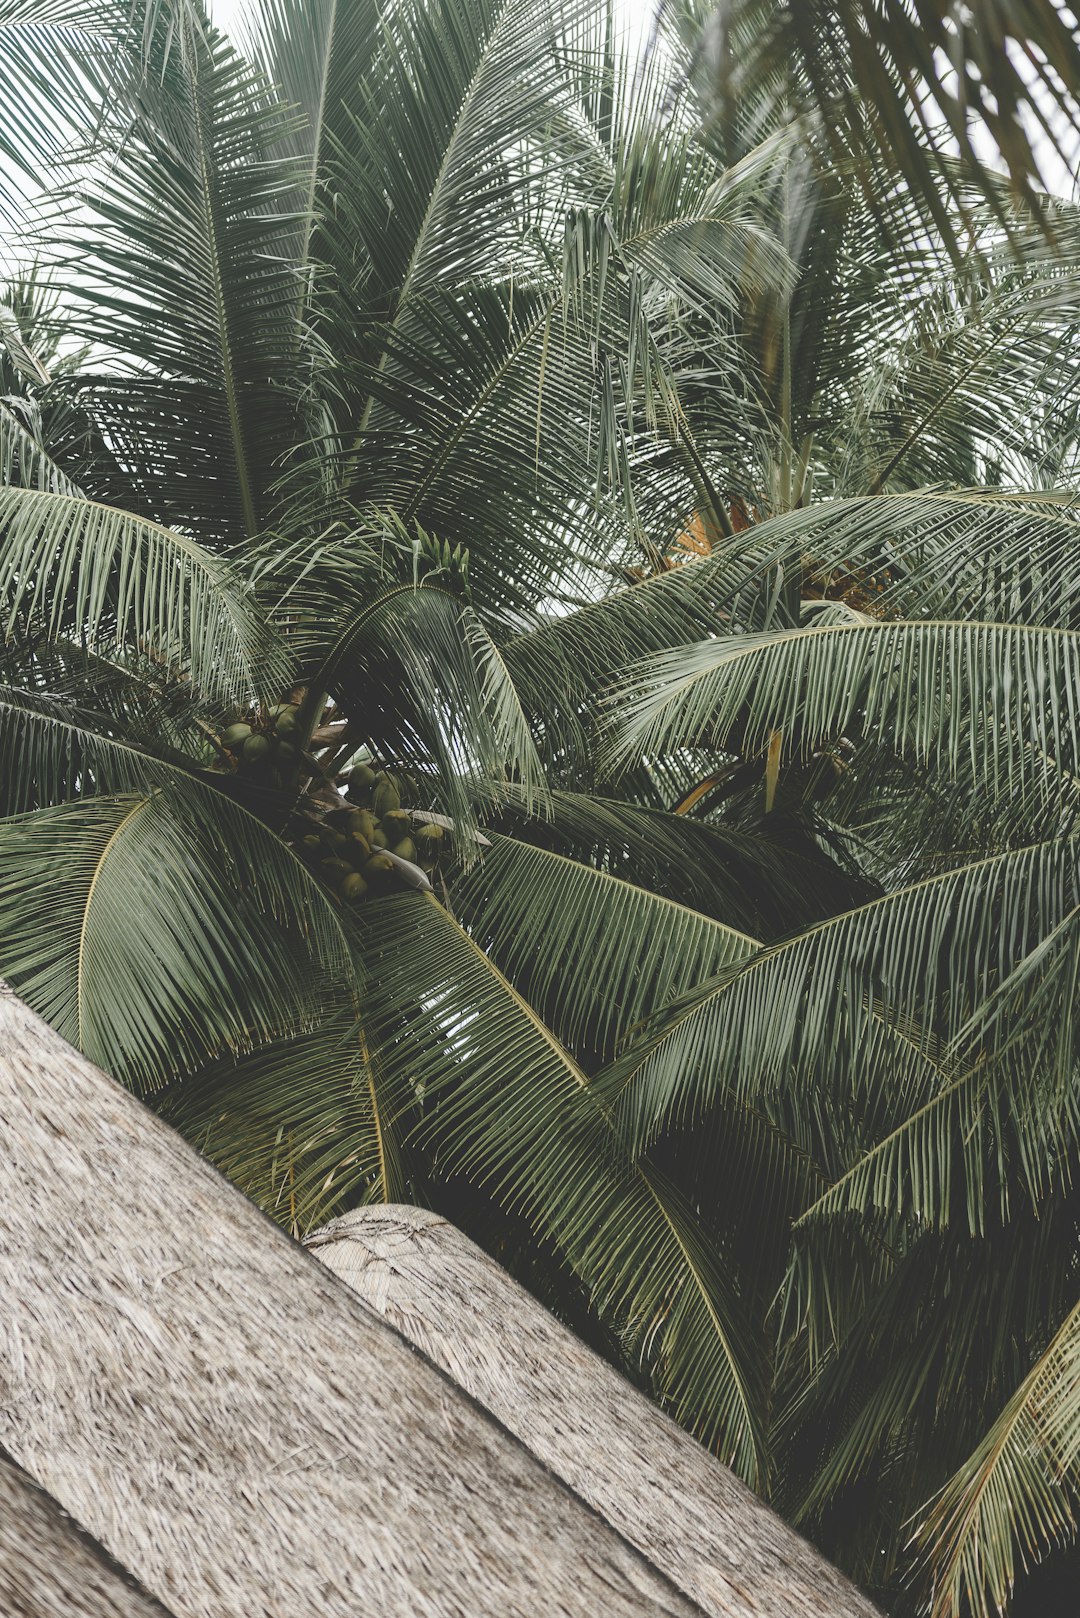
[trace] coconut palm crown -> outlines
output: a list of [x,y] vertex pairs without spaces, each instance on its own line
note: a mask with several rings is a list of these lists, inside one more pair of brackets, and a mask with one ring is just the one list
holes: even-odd
[[948,229],[929,230],[922,172],[845,158],[809,68],[739,77],[722,106],[681,13],[640,60],[627,60],[607,11],[583,0],[266,0],[234,46],[193,0],[39,18],[60,71],[11,63],[48,107],[68,180],[35,204],[0,323],[0,798],[0,973],[56,1028],[175,1123],[272,1215],[298,1234],[364,1200],[436,1205],[479,1238],[895,1611],[991,1614],[1020,1574],[1075,1531],[1080,1295],[1076,1265],[1077,673],[1077,217],[1064,202],[1022,206],[1004,183],[931,151]]

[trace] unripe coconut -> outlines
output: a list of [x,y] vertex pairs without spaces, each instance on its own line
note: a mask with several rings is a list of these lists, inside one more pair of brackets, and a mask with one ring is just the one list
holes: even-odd
[[371,788],[375,785],[376,779],[375,771],[367,764],[358,764],[351,769],[348,776],[348,785],[350,789],[362,790]]
[[282,737],[290,736],[297,730],[298,722],[298,711],[291,707],[286,707],[274,717],[274,727],[278,735]]
[[320,868],[325,874],[328,880],[333,880],[347,875],[352,871],[352,867],[343,859],[334,857],[325,859],[320,862]]
[[223,743],[228,749],[237,750],[252,734],[252,727],[245,723],[237,723],[228,727],[225,731],[222,738]]
[[242,755],[245,762],[251,764],[255,763],[263,759],[269,754],[271,746],[269,739],[265,735],[255,734],[250,734],[242,744]]
[[378,784],[374,791],[373,804],[375,815],[380,818],[387,814],[400,808],[400,797],[397,787],[388,780],[384,780]]
[[378,881],[393,873],[395,868],[391,859],[384,853],[375,853],[366,863],[363,870],[363,875],[369,882],[373,880]]
[[363,876],[358,871],[353,871],[342,881],[341,892],[343,897],[348,901],[353,902],[363,897],[368,890],[368,885]]
[[385,849],[389,847],[389,840],[386,834],[380,826],[376,826],[368,840],[374,849]]
[[407,837],[394,845],[392,852],[400,858],[415,863],[417,856],[417,848],[411,837]]
[[444,828],[436,823],[425,823],[416,830],[415,835],[418,840],[430,843],[439,842],[444,836]]

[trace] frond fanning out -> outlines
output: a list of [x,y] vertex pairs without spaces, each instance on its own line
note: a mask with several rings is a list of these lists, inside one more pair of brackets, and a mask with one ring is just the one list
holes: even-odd
[[933,1580],[932,1618],[945,1618],[964,1607],[979,1618],[991,1618],[1007,1608],[1019,1571],[1051,1549],[1072,1542],[1076,1537],[1080,1447],[1080,1305],[1072,1309],[971,1456],[949,1481],[917,1532],[930,1563]]
[[244,578],[237,569],[178,532],[74,495],[11,487],[0,489],[0,588],[4,593],[4,630],[9,634],[22,622],[51,636],[68,635],[101,650],[126,648],[156,657],[169,677],[188,677],[209,696],[224,703],[285,681],[286,665],[263,621]]

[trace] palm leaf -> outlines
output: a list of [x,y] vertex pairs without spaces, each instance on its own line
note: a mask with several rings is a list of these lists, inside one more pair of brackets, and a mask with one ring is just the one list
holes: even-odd
[[[337,692],[345,710],[388,755],[438,767],[447,807],[467,843],[474,823],[472,782],[514,781],[529,812],[542,810],[548,795],[541,762],[504,662],[479,617],[465,601],[437,582],[385,590],[348,618],[328,656],[321,678]],[[371,698],[380,691],[382,712]]]
[[363,1027],[347,1014],[328,1019],[315,1029],[212,1064],[164,1098],[164,1114],[240,1188],[297,1236],[360,1201],[400,1201],[404,1195],[400,1103],[388,1095],[367,1045]]
[[[733,119],[740,100],[760,99],[763,85],[778,103],[813,109],[839,157],[858,161],[864,182],[884,196],[899,175],[917,192],[926,217],[959,256],[961,237],[945,203],[948,197],[962,204],[971,186],[997,202],[1000,180],[973,140],[974,123],[986,130],[1008,166],[1013,193],[1034,202],[1039,178],[1039,142],[1068,156],[1067,133],[1076,115],[1074,87],[1080,77],[1080,52],[1069,18],[1050,2],[1026,5],[977,0],[957,30],[950,7],[939,0],[918,0],[911,8],[891,7],[885,12],[865,0],[821,0],[795,7],[742,0],[716,15],[706,60],[718,65],[714,83],[721,118]],[[956,180],[947,160],[954,141],[963,159],[963,184]],[[1037,92],[1017,62],[1033,63]]]
[[[962,1213],[971,1232],[984,1232],[989,1218],[1008,1219],[1010,1200],[1019,1185],[1036,1206],[1063,1176],[1080,1134],[1080,1114],[1075,1099],[1076,1030],[1075,1023],[1080,915],[1074,910],[1065,915],[987,996],[953,1037],[942,1061],[948,1075],[943,1086],[883,1139],[870,1146],[801,1215],[800,1224],[846,1212],[890,1212],[931,1224],[946,1224]],[[997,1205],[990,1204],[990,1191],[997,1182]]]
[[[14,814],[97,792],[129,793],[175,777],[177,770],[189,774],[196,766],[178,750],[184,734],[159,703],[140,703],[139,719],[133,722],[132,704],[116,703],[111,711],[76,704],[62,681],[51,681],[40,690],[0,683],[0,777],[5,814]],[[144,725],[156,719],[160,728],[154,736],[138,736],[140,719]]]
[[809,921],[834,912],[842,896],[860,897],[866,889],[816,849],[809,839],[798,848],[782,836],[772,842],[755,827],[745,829],[730,821],[692,817],[659,807],[660,788],[628,800],[602,796],[596,791],[554,791],[542,820],[528,816],[520,792],[512,785],[487,795],[487,827],[603,871],[739,931],[770,937],[789,931],[795,917]]
[[947,1084],[935,1034],[958,1034],[968,1014],[1012,968],[1041,932],[1053,928],[1076,901],[1072,843],[1054,841],[977,860],[823,921],[730,967],[655,1018],[640,1040],[606,1072],[601,1089],[616,1096],[636,1139],[647,1138],[664,1118],[695,1116],[725,1087],[748,1100],[812,1080],[838,1095],[859,1099],[869,1129],[876,1109],[888,1127],[922,1104]]
[[352,983],[353,966],[336,907],[287,847],[255,819],[207,788],[171,789],[62,805],[0,822],[0,925],[2,969],[19,993],[80,1049],[134,1088],[148,1089],[200,1066],[209,1057],[314,1023],[327,985]]
[[1018,1570],[1051,1549],[1075,1539],[1080,1447],[1080,1305],[1073,1307],[972,1454],[951,1478],[917,1531],[931,1566],[933,1593],[930,1609],[935,1618],[947,1618],[963,1606],[978,1618],[989,1618],[1003,1610],[1011,1596]]
[[853,724],[865,738],[953,774],[966,762],[979,786],[994,793],[1028,790],[1046,754],[1071,771],[1078,762],[1078,736],[1072,707],[1059,696],[1076,688],[1080,642],[1072,631],[1003,623],[955,622],[878,622],[847,614],[817,626],[714,640],[660,654],[633,675],[611,701],[620,718],[611,757],[622,762],[691,745],[722,747],[736,735],[742,752],[763,754],[778,729],[803,756],[840,736]]
[[9,487],[0,489],[0,587],[5,591],[7,633],[24,619],[53,636],[74,633],[99,650],[127,647],[150,653],[224,705],[254,691],[280,686],[288,675],[282,654],[264,624],[248,588],[234,568],[186,536],[123,511],[72,495]]
[[[300,109],[304,118],[279,133],[284,149],[299,160],[300,192],[297,203],[301,222],[295,239],[298,264],[307,269],[322,215],[322,189],[325,184],[329,154],[349,129],[349,102],[357,87],[369,75],[380,36],[380,8],[369,0],[266,0],[240,14],[240,30],[270,81],[280,89],[286,105]],[[305,280],[297,281],[301,297],[309,297],[311,285]]]
[[15,486],[72,496],[79,492],[72,481],[56,462],[37,435],[21,421],[11,405],[0,400],[0,486]]
[[6,0],[0,13],[0,151],[8,162],[0,184],[0,199],[8,210],[16,195],[15,175],[26,178],[35,189],[47,183],[51,168],[71,147],[93,135],[99,97],[115,87],[121,68],[130,66],[135,42],[128,7],[106,0]]
[[398,1074],[422,1101],[442,1172],[459,1171],[522,1214],[537,1233],[552,1241],[588,1289],[592,1302],[623,1338],[626,1355],[648,1369],[658,1396],[749,1481],[761,1482],[764,1454],[757,1392],[761,1367],[751,1348],[738,1303],[715,1252],[676,1193],[650,1165],[625,1160],[609,1121],[592,1098],[584,1075],[534,1011],[433,899],[400,897],[369,907],[364,959],[370,973],[373,1011],[384,1028],[376,1059],[392,1081]]
[[454,888],[454,901],[513,983],[525,986],[529,999],[568,1047],[587,1046],[611,1054],[640,1017],[734,961],[746,958],[757,947],[755,940],[685,906],[565,856],[496,834],[472,873]]
[[298,170],[276,148],[296,119],[272,95],[265,81],[211,27],[198,0],[171,0],[163,8],[157,54],[131,105],[121,102],[114,114],[125,125],[111,162],[86,192],[74,224],[64,228],[81,303],[68,324],[118,359],[96,389],[95,408],[111,436],[121,439],[131,475],[156,501],[155,513],[168,521],[173,513],[215,546],[251,537],[266,520],[279,459],[295,445],[296,395],[300,386],[298,281],[290,250],[295,244]]

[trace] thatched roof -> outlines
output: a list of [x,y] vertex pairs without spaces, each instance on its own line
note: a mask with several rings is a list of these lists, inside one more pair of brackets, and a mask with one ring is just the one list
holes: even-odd
[[701,1610],[477,1404],[325,1268],[279,1231],[164,1124],[87,1062],[12,997],[0,995],[0,1159],[6,1167],[0,1210],[0,1445],[179,1618],[381,1618],[687,1617]]
[[507,1428],[691,1598],[715,1618],[873,1618],[872,1605],[727,1470],[555,1319],[481,1250],[442,1218],[412,1207],[375,1207],[349,1214],[308,1237],[310,1248]]
[[52,1499],[0,1450],[0,1612],[7,1618],[171,1618],[165,1609],[140,1589],[97,1543],[79,1529]]

